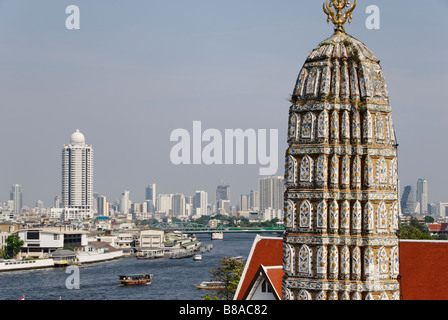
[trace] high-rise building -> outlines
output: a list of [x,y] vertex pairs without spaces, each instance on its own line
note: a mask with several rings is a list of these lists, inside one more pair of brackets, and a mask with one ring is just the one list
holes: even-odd
[[157,200],[156,193],[156,184],[150,184],[146,186],[145,191],[145,200],[150,200],[155,204]]
[[93,151],[92,146],[86,144],[84,135],[78,130],[71,135],[70,144],[64,145],[62,152],[62,193],[63,205],[65,212],[65,218],[70,219],[82,219],[88,217],[93,217]]
[[123,214],[128,214],[130,211],[130,194],[128,190],[124,190],[122,193],[119,207],[119,211]]
[[174,194],[172,197],[172,215],[175,216],[185,216],[186,214],[186,205],[185,198],[184,194]]
[[171,194],[158,194],[157,197],[157,203],[156,208],[157,206],[157,212],[167,214],[165,215],[169,215],[171,213],[172,207],[172,199],[173,195]]
[[259,192],[254,190],[252,190],[250,191],[249,200],[249,208],[252,210],[257,211],[259,208]]
[[241,211],[245,211],[249,210],[250,206],[249,201],[249,195],[240,195],[240,199],[239,208]]
[[[398,228],[397,149],[387,87],[379,60],[365,44],[346,33],[343,26],[346,21],[350,21],[356,2],[329,0],[324,5],[324,10],[335,25],[335,33],[320,43],[308,56],[298,76],[292,96],[289,111],[288,143],[285,165],[285,193],[284,212],[285,232],[283,238],[283,261],[282,298],[288,300],[400,300],[399,270],[399,243],[396,234]],[[260,206],[263,206],[262,193],[260,188]],[[302,36],[306,36],[307,30],[302,30]]]
[[428,212],[428,187],[427,180],[425,179],[418,179],[417,184],[416,197],[416,201],[420,204],[420,208],[419,213],[422,214],[427,214]]
[[220,200],[229,200],[230,202],[230,187],[229,185],[222,182],[220,185],[218,185],[216,192],[216,203],[218,207],[219,205]]
[[414,214],[416,209],[415,194],[415,190],[413,186],[405,186],[402,197],[401,198],[401,204],[402,214],[407,215],[412,215]]
[[98,216],[109,216],[109,204],[107,201],[107,200],[106,196],[102,195],[101,194],[98,198]]
[[259,178],[259,212],[264,212],[268,208],[272,209],[277,210],[283,209],[284,185],[284,178],[281,176],[268,176],[270,177]]
[[202,191],[200,190],[195,192],[195,194],[193,198],[193,214],[196,216],[208,215],[208,195],[206,191]]
[[20,214],[23,205],[22,194],[22,189],[20,184],[13,184],[11,188],[10,196],[10,200],[14,201],[13,202],[13,208],[9,208],[14,211],[14,213],[16,216]]

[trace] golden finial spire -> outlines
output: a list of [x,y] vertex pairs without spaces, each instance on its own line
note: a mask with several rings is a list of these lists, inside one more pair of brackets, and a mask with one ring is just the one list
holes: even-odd
[[[323,4],[323,9],[325,13],[326,13],[328,17],[327,22],[331,20],[336,27],[335,30],[335,34],[345,34],[345,31],[343,27],[347,20],[351,23],[352,17],[352,13],[356,6],[357,2],[355,0],[351,8],[347,9],[345,13],[343,13],[343,9],[350,6],[350,0],[330,0],[330,3],[326,0],[326,3]],[[330,7],[334,7],[335,11]]]

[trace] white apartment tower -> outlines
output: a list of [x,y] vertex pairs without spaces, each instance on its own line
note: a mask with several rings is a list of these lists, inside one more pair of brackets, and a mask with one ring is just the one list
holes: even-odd
[[62,200],[65,214],[64,219],[81,219],[93,217],[93,150],[91,145],[86,145],[84,135],[78,130],[71,135],[70,144],[64,145],[62,152]]
[[416,200],[416,201],[420,203],[420,214],[424,214],[428,213],[428,187],[427,180],[425,179],[418,179],[417,183]]
[[284,178],[281,176],[268,176],[270,177],[260,178],[259,181],[259,212],[264,212],[268,208],[276,210],[283,210],[283,206],[284,182]]

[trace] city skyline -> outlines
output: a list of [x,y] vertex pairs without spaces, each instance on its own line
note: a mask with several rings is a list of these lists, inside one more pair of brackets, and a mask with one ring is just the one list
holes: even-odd
[[[77,1],[81,14],[81,29],[68,31],[65,27],[65,8],[72,3],[64,0],[56,5],[49,1],[22,3],[4,0],[0,7],[0,36],[4,49],[0,54],[5,70],[0,78],[3,102],[8,109],[3,118],[2,135],[4,149],[14,151],[0,160],[1,175],[0,192],[6,201],[12,184],[21,184],[24,205],[31,206],[41,199],[47,207],[60,192],[60,146],[77,127],[95,147],[95,192],[106,195],[109,200],[118,198],[127,189],[137,202],[145,199],[145,186],[150,183],[157,184],[158,193],[180,193],[192,195],[197,190],[206,190],[211,196],[221,180],[227,180],[232,189],[232,202],[236,203],[240,195],[258,188],[259,165],[174,166],[169,160],[171,131],[177,128],[191,129],[192,121],[200,120],[205,128],[215,128],[221,131],[238,128],[279,129],[279,162],[277,175],[283,175],[289,96],[300,65],[317,40],[331,35],[333,27],[312,18],[321,15],[321,7],[311,2],[287,1],[208,2],[196,1],[187,4],[176,1],[168,3],[136,2],[117,3]],[[443,120],[447,118],[447,111],[443,105],[443,84],[447,83],[448,65],[443,58],[448,51],[447,43],[434,39],[443,39],[448,23],[442,15],[448,7],[447,2],[432,0],[418,10],[399,1],[391,3],[370,1],[381,9],[381,30],[368,30],[365,26],[364,3],[358,5],[358,13],[346,28],[348,33],[366,43],[381,59],[391,96],[392,111],[399,144],[399,178],[402,186],[413,185],[422,175],[430,182],[429,202],[447,201],[448,195],[446,176],[444,138],[448,132]],[[434,18],[423,25],[415,23],[420,17],[430,15]],[[296,36],[306,26],[310,26],[306,36]],[[411,52],[398,59],[402,51]],[[21,121],[20,129],[11,126]]]

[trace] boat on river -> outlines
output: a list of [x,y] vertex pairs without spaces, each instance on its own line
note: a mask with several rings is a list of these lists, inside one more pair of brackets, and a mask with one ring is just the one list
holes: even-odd
[[198,289],[205,290],[218,290],[226,288],[224,282],[214,281],[203,281],[202,283],[193,285]]
[[200,254],[195,254],[193,258],[194,261],[201,261],[202,259],[202,255]]
[[155,259],[164,258],[165,254],[163,249],[141,249],[137,251],[136,256],[137,259]]
[[124,285],[126,286],[133,285],[137,285],[150,284],[153,278],[153,274],[129,274],[127,275],[120,275],[119,278],[119,282]]

